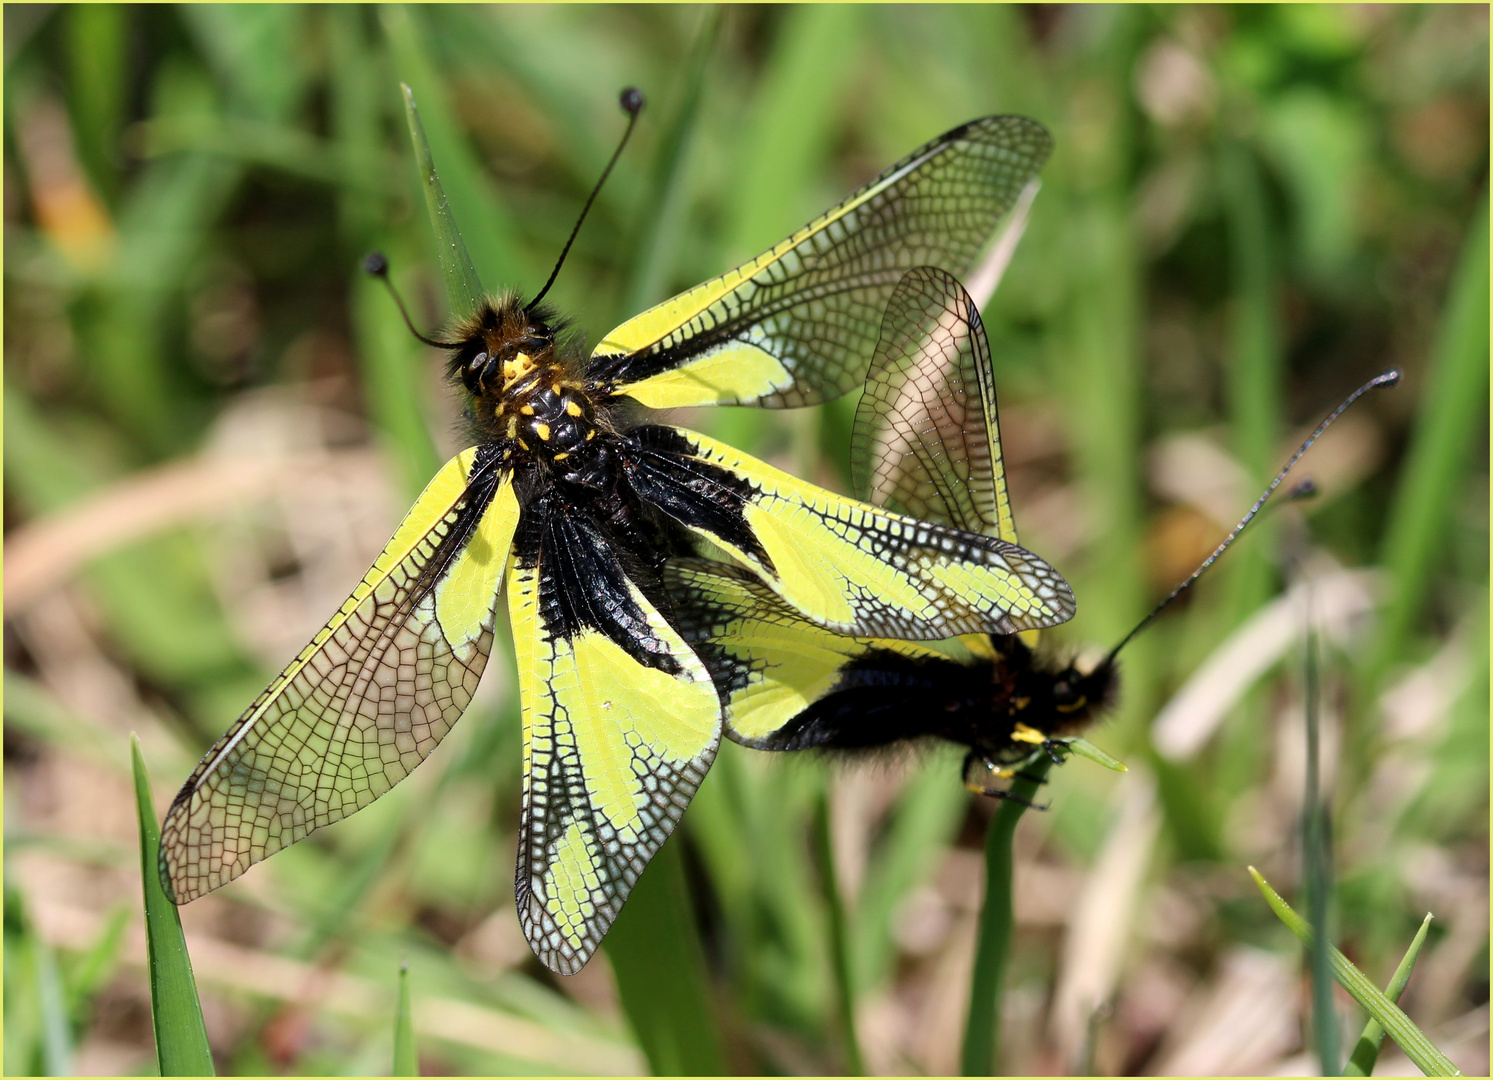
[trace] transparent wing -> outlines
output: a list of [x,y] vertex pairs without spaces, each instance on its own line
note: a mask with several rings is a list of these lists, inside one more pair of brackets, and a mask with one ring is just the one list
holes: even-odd
[[721,729],[720,699],[706,670],[676,630],[630,580],[604,538],[585,520],[572,520],[557,508],[543,515],[542,536],[527,555],[523,546],[509,583],[509,606],[517,654],[523,717],[524,783],[515,890],[520,922],[534,953],[560,975],[577,972],[595,951],[648,862],[675,827],[715,756]]
[[708,404],[753,404],[770,407],[797,406],[827,400],[861,386],[875,346],[882,313],[899,279],[912,267],[932,264],[964,277],[1050,153],[1051,138],[1041,124],[1019,117],[994,115],[961,125],[913,152],[855,194],[772,249],[729,272],[642,313],[611,332],[595,348],[590,369],[593,376],[653,408]]
[[495,602],[519,512],[511,483],[486,447],[470,449],[449,462],[426,488],[372,568],[336,614],[206,755],[171,805],[162,830],[160,869],[166,892],[183,904],[232,880],[256,862],[369,804],[404,778],[445,736],[470,701],[491,648]]
[[[814,622],[840,633],[915,640],[938,639],[977,633],[1008,633],[1054,625],[1072,617],[1075,607],[1070,587],[1050,565],[1010,542],[896,514],[824,491],[715,440],[682,429],[655,426],[642,430],[625,466],[634,491],[688,528],[712,541],[756,574],[788,604]],[[710,514],[693,512],[702,503]]]
[[857,494],[874,504],[899,513],[1017,542],[1017,534],[1008,499],[1000,445],[996,398],[988,344],[978,310],[958,280],[934,267],[917,267],[902,277],[888,305],[866,387],[857,409],[852,438],[852,470]]

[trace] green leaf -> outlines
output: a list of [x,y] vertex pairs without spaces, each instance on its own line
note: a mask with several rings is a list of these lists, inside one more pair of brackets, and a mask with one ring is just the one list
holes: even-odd
[[1053,740],[1061,743],[1074,754],[1089,760],[1107,769],[1122,773],[1128,772],[1127,766],[1101,749],[1081,737],[1073,736],[1062,736]]
[[159,828],[138,737],[131,733],[131,749],[141,842],[141,860],[153,1022],[160,1071],[163,1076],[183,1075],[192,1076],[214,1075],[214,1067],[178,911],[164,891],[159,866]]
[[[1386,1031],[1377,1020],[1371,1018],[1366,1025],[1342,1074],[1346,1076],[1371,1076]],[[1427,913],[1420,927],[1385,990],[1385,997],[1397,1003],[1407,984],[1417,956],[1426,938],[1433,915]]]
[[393,1066],[391,1076],[419,1076],[418,1060],[413,1027],[410,993],[408,979],[408,962],[401,962],[398,983],[399,987],[394,1032]]
[[821,884],[828,916],[828,935],[834,981],[836,1012],[847,1074],[857,1076],[866,1075],[855,1024],[855,991],[848,940],[846,914],[835,865],[828,792],[827,788],[821,788],[814,807],[815,845]]
[[[1333,976],[1349,993],[1383,1028],[1426,1076],[1459,1076],[1464,1075],[1451,1061],[1442,1054],[1399,1007],[1384,994],[1335,947],[1330,953]],[[1309,945],[1313,937],[1312,930],[1268,884],[1251,865],[1248,869],[1270,908],[1302,942]]]
[[621,1002],[654,1075],[723,1075],[725,1061],[711,1009],[712,996],[707,981],[704,958],[689,900],[677,839],[664,844],[639,879],[603,944],[612,966]]
[[1400,663],[1409,632],[1428,601],[1434,575],[1445,558],[1454,520],[1464,507],[1464,479],[1478,455],[1473,446],[1488,414],[1489,342],[1489,238],[1488,193],[1486,187],[1478,197],[1478,210],[1467,231],[1459,264],[1449,291],[1430,368],[1426,373],[1412,441],[1402,470],[1381,554],[1389,589],[1375,643],[1363,668],[1376,682]]
[[434,165],[430,149],[417,109],[413,92],[408,85],[401,83],[406,114],[427,206],[437,238],[439,259],[450,303],[454,314],[464,316],[476,310],[483,300],[485,292],[456,224]]

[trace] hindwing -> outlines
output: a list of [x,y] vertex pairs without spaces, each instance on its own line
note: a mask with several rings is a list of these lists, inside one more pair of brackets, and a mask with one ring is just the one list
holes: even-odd
[[[715,440],[680,428],[659,428],[676,442],[670,448],[661,434],[633,459],[630,481],[642,498],[674,515],[681,524],[714,543],[757,574],[793,608],[812,621],[842,634],[908,639],[936,639],[975,633],[1008,633],[1054,625],[1070,618],[1075,610],[1071,590],[1059,574],[1035,555],[1009,542],[899,515],[819,489]],[[692,516],[673,510],[682,492],[710,504],[711,513]]]
[[856,493],[878,507],[1018,543],[1008,497],[1000,443],[997,405],[989,347],[977,307],[960,283],[942,269],[915,267],[900,280],[887,307],[865,391],[857,407],[852,438],[852,472]]
[[807,620],[748,570],[700,559],[675,559],[665,569],[665,581],[677,604],[679,629],[710,671],[721,694],[727,735],[736,742],[762,749],[798,749],[782,745],[780,732],[809,707],[844,688],[846,669],[878,653],[893,655],[909,663],[967,662],[973,659],[958,641],[881,640],[837,634]]
[[508,587],[523,710],[523,797],[515,891],[521,925],[538,958],[563,975],[577,972],[597,948],[643,869],[677,824],[715,756],[721,727],[720,700],[701,661],[636,582],[600,528],[555,500],[540,508],[521,542]]

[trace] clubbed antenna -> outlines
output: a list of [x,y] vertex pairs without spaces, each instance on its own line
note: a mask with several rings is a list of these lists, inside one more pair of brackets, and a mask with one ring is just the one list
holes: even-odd
[[[1299,447],[1242,519],[1210,555],[1115,646],[1104,662],[1105,667],[1112,664],[1119,652],[1143,629],[1184,592],[1188,590],[1234,541],[1268,501],[1294,466],[1330,425],[1362,396],[1374,388],[1395,386],[1400,378],[1400,371],[1392,369],[1374,378],[1358,388],[1324,419]],[[1308,479],[1287,492],[1290,499],[1309,497],[1315,494],[1315,484]]]
[[628,125],[617,147],[589,196],[567,241],[547,281],[525,310],[532,312],[542,300],[554,282],[583,223],[594,201],[627,143],[634,128],[639,114],[645,102],[642,93],[634,87],[628,87],[621,92],[619,102],[622,108],[629,116]]
[[381,252],[375,251],[370,253],[364,258],[363,267],[365,272],[381,280],[392,296],[411,334],[425,344],[440,348],[453,348],[457,343],[447,342],[429,338],[420,333],[414,326],[403,301],[388,275],[388,260]]

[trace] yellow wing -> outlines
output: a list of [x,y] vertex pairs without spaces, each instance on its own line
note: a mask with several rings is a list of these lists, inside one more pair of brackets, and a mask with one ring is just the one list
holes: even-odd
[[1022,117],[995,116],[964,123],[915,151],[840,204],[759,257],[639,315],[609,333],[595,348],[589,371],[598,380],[650,407],[712,404],[753,404],[771,407],[796,406],[832,399],[861,385],[877,339],[883,309],[902,275],[913,266],[934,265],[964,277],[1050,152],[1051,138],[1041,125]]
[[182,904],[232,880],[256,862],[367,805],[398,783],[431,752],[460,716],[473,695],[491,647],[495,606],[519,512],[512,485],[493,450],[478,446],[455,457],[427,486],[371,569],[337,613],[210,750],[174,800],[163,827],[159,867],[167,894]]
[[556,501],[533,515],[533,536],[521,536],[508,588],[523,708],[524,784],[515,892],[521,925],[534,952],[551,969],[564,975],[579,971],[596,949],[645,866],[675,827],[713,760],[722,727],[719,695],[701,661],[629,576],[605,537],[587,519],[569,517]]
[[[1075,609],[1071,590],[1059,574],[1034,554],[1005,541],[899,515],[827,492],[707,437],[682,429],[656,425],[637,429],[623,466],[633,488],[642,498],[725,550],[810,620],[840,633],[919,640],[978,633],[1009,633],[1057,624],[1071,618]],[[709,503],[714,512],[704,517],[677,495],[679,491]]]

